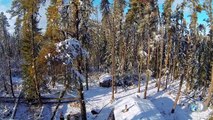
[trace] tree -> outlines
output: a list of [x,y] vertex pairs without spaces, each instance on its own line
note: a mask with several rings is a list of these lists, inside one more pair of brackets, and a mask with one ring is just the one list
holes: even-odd
[[[207,48],[212,48],[213,46],[212,47],[213,37],[213,18],[212,11],[213,9],[211,5],[208,5],[213,3],[213,1],[211,0],[205,0],[203,7],[205,11],[206,9],[209,18],[208,22],[210,26],[209,37],[209,42],[206,44],[208,44]],[[211,78],[210,78],[211,80],[210,85],[208,91],[207,100],[206,98],[205,105],[208,106],[209,106],[210,100],[211,102],[213,87],[213,63],[211,63],[211,67],[212,67],[211,72]],[[204,63],[208,65],[210,61],[211,62],[212,62],[213,58],[213,50],[211,49],[207,49],[207,51],[205,51],[209,54],[206,54],[205,58],[206,57],[212,56],[209,58],[209,62]],[[208,69],[209,71],[211,70],[209,69]],[[208,77],[208,74],[207,75]]]
[[165,89],[167,89],[168,79],[170,71],[170,66],[169,62],[171,54],[172,41],[171,36],[172,38],[172,31],[170,26],[171,22],[171,17],[172,11],[171,7],[172,7],[173,0],[166,0],[164,4],[164,11],[165,25],[166,23],[165,28],[165,30],[167,42],[167,46],[165,62],[164,61],[165,65],[165,69],[164,71],[167,75]]
[[159,63],[160,61],[159,70],[159,74],[158,83],[157,92],[159,92],[160,91],[161,83],[162,70],[162,66],[163,54],[163,50],[164,42],[165,41],[161,40],[160,45],[160,56]]
[[212,64],[211,77],[211,82],[209,87],[208,94],[207,98],[205,102],[205,106],[209,106],[209,104],[212,98],[213,90],[213,62]]
[[190,46],[188,45],[192,44],[188,41],[188,37],[183,35],[185,34],[183,33],[182,32],[181,37],[180,48],[178,54],[179,54],[178,58],[180,66],[179,64],[179,66],[180,72],[181,70],[180,76],[180,80],[178,92],[176,97],[172,108],[171,113],[174,113],[177,105],[177,103],[180,97],[181,93],[181,91],[184,80],[186,77],[185,73],[187,73],[188,69],[189,69],[187,65],[188,65],[187,60],[188,60],[190,56],[189,57],[190,48],[189,50]]
[[[127,34],[127,36],[125,36],[123,46],[124,44],[124,50],[123,57],[124,59],[122,63],[122,71],[126,71],[131,72],[131,76],[133,76],[135,72],[139,72],[136,74],[139,76],[141,76],[141,72],[143,67],[141,63],[142,62],[140,57],[142,56],[138,54],[142,50],[144,54],[145,48],[143,44],[145,43],[145,36],[144,27],[143,23],[145,23],[144,18],[145,17],[144,15],[146,11],[144,10],[145,8],[145,3],[141,2],[143,1],[131,0],[130,3],[130,8],[128,12],[127,12],[125,24],[124,29],[126,29],[125,34]],[[138,92],[140,89],[140,81],[139,79],[138,86]],[[134,78],[132,77],[131,79],[134,80]],[[145,56],[143,56],[144,58],[142,59],[145,59]],[[140,77],[137,78],[141,79]]]
[[[117,59],[115,60],[117,60],[115,64],[116,69],[116,73],[120,76],[121,72],[120,73],[121,69],[120,64],[119,64],[122,60],[122,54],[123,50],[122,52],[123,47],[122,45],[124,44],[123,33],[122,22],[124,13],[124,9],[126,4],[125,0],[115,0],[114,2],[113,17],[114,21],[112,22],[114,22],[114,26],[112,27],[116,27],[113,29],[115,30],[114,35],[115,33],[115,54]],[[117,86],[115,89],[115,92],[117,92]]]
[[[80,41],[74,38],[70,38],[72,39],[67,39],[56,44],[55,51],[58,53],[54,56],[52,56],[52,60],[53,59],[60,62],[61,64],[65,64],[66,66],[66,74],[67,72],[66,85],[64,90],[61,94],[60,97],[61,99],[64,95],[68,87],[73,83],[74,83],[77,88],[79,96],[80,102],[80,104],[84,104],[85,105],[84,97],[82,91],[83,93],[83,88],[82,84],[85,79],[85,78],[81,72],[79,70],[78,65],[76,68],[74,64],[77,60],[78,63],[78,58],[81,59],[85,57],[88,57],[88,52],[84,49],[83,49],[81,44]],[[86,113],[84,113],[85,108],[82,108],[86,106],[81,106],[81,112],[82,116],[82,120],[86,120]],[[52,116],[52,120],[54,117],[55,116]]]
[[[159,21],[156,20],[157,14],[157,9],[156,11],[157,6],[157,2],[154,0],[151,1],[143,3],[145,6],[143,23],[140,24],[140,29],[144,29],[142,31],[144,32],[144,36],[147,40],[146,51],[147,51],[146,68],[146,75],[147,77],[145,86],[144,95],[144,99],[146,99],[147,95],[148,86],[151,74],[150,73],[150,61],[152,58],[151,59],[152,54],[151,56],[153,50],[151,49],[153,45],[153,41],[155,37],[155,33],[157,29],[156,23]],[[149,23],[147,24],[144,23]]]
[[[81,35],[84,36],[80,33],[81,27],[80,25],[83,24],[83,20],[82,22],[81,17],[82,19],[84,18],[80,15],[85,15],[84,17],[88,15],[87,11],[80,10],[82,9],[80,8],[85,8],[85,6],[82,6],[84,2],[84,5],[87,4],[88,1],[83,1],[83,3],[79,3],[82,1],[77,0],[73,0],[70,5],[71,7],[70,18],[69,18],[71,23],[69,25],[69,33],[72,38],[77,38],[75,39],[80,40]],[[85,120],[87,119],[86,114],[86,110],[84,97],[83,90],[83,81],[80,80],[79,82],[79,86],[77,88],[78,94],[80,98],[80,106],[82,119]],[[77,68],[79,73],[82,74],[83,72],[83,66],[84,66],[82,53],[80,51],[80,56],[77,60]],[[87,16],[86,18],[88,18]]]
[[111,47],[111,60],[112,64],[111,67],[112,83],[112,94],[111,101],[114,101],[115,97],[114,99],[115,87],[115,36],[114,31],[115,33],[114,24],[114,18],[112,15],[112,23],[110,19],[111,15],[110,10],[110,6],[109,6],[110,4],[108,0],[102,0],[101,3],[101,4],[102,20],[106,28],[106,32],[108,33],[110,41]]
[[1,35],[4,41],[5,45],[4,52],[7,62],[7,73],[10,83],[11,93],[13,97],[15,97],[13,88],[12,77],[11,62],[12,53],[11,52],[10,37],[8,31],[7,32],[7,27],[9,27],[9,22],[8,24],[7,17],[3,14],[5,13],[1,12],[0,17],[0,29]]
[[38,23],[37,18],[40,1],[30,0],[28,1],[21,1],[21,4],[24,10],[23,22],[22,33],[22,47],[21,52],[24,60],[23,69],[24,88],[25,92],[25,97],[29,100],[38,99],[40,103],[42,102],[40,96],[41,98],[40,92],[40,88],[41,80],[38,79],[38,70],[37,72],[38,65],[37,61],[36,61],[39,49],[39,43],[41,39],[40,38],[40,30],[37,26]]
[[[38,56],[39,65],[41,66],[39,72],[40,70],[42,75],[42,73],[46,73],[46,75],[50,76],[51,80],[50,78],[53,87],[55,86],[55,82],[64,74],[65,68],[60,64],[58,62],[46,59],[45,60],[45,56],[49,54],[49,55],[53,56],[56,54],[55,47],[55,43],[62,41],[65,37],[62,32],[62,27],[60,27],[61,17],[62,16],[60,13],[59,9],[62,4],[62,1],[60,0],[52,0],[50,5],[47,10],[47,26],[44,37],[48,39],[42,42],[41,49]],[[44,74],[43,76],[45,76]],[[44,77],[43,79],[45,79]],[[47,67],[44,67],[45,66]],[[64,79],[64,76],[63,77]]]
[[[82,4],[80,9],[81,13],[81,23],[80,32],[83,34],[81,34],[79,39],[82,41],[82,45],[83,44],[85,48],[89,49],[89,47],[91,44],[91,36],[89,31],[89,27],[92,27],[90,26],[89,25],[90,20],[90,16],[91,14],[93,9],[92,6],[92,1],[90,0],[84,0],[83,2],[82,0],[83,4]],[[85,70],[86,82],[86,87],[87,91],[89,88],[88,83],[88,79],[89,65],[89,61],[87,56],[84,62],[85,64],[84,72]]]

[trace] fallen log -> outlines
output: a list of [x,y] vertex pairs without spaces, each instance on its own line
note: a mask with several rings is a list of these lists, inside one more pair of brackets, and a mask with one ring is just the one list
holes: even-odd
[[[60,102],[61,103],[65,103],[74,102],[80,99],[76,97],[77,98],[43,98],[41,99],[43,104],[53,104],[58,103],[59,100]],[[13,103],[18,99],[15,99],[11,97],[0,97],[0,102],[3,103]],[[26,103],[27,104],[28,103],[35,104],[38,102],[30,102],[25,99],[21,97],[19,99],[19,103]],[[37,100],[36,98],[35,101]]]

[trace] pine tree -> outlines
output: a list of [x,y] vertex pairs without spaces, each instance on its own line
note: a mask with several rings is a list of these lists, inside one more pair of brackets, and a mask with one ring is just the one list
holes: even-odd
[[211,82],[209,87],[208,94],[207,98],[205,102],[205,106],[209,106],[209,104],[212,98],[213,90],[213,63],[212,63],[211,76]]
[[38,99],[41,104],[41,101],[40,96],[41,98],[40,91],[40,85],[41,81],[38,78],[37,63],[36,61],[38,53],[38,42],[40,41],[39,37],[40,33],[38,28],[37,25],[38,23],[37,18],[40,1],[30,0],[28,1],[21,1],[21,4],[24,10],[23,22],[22,33],[22,48],[21,50],[24,61],[23,68],[23,73],[24,85],[25,95],[28,100]]
[[7,27],[9,27],[9,22],[8,24],[7,17],[3,14],[5,13],[1,12],[0,17],[0,32],[3,34],[1,35],[4,41],[5,45],[4,53],[6,58],[7,64],[7,73],[10,83],[11,93],[13,97],[15,97],[13,88],[12,77],[11,58],[12,57],[11,48],[10,38],[9,34],[7,30]]
[[[116,60],[115,67],[117,68],[116,70],[116,74],[118,74],[120,78],[120,70],[121,72],[120,64],[119,64],[122,60],[122,55],[121,55],[123,51],[122,50],[122,46],[124,43],[123,37],[121,36],[123,36],[122,23],[124,13],[124,9],[126,4],[125,0],[115,0],[114,3],[113,15],[115,28],[115,33],[114,31],[115,37],[115,54],[117,59]],[[117,92],[117,86],[115,89],[115,92]]]
[[[80,32],[80,26],[82,22],[83,24],[83,21],[81,21],[82,16],[80,15],[87,15],[87,13],[83,13],[87,11],[81,11],[82,4],[86,4],[85,2],[87,1],[83,1],[83,3],[79,3],[82,1],[76,0],[75,0],[70,3],[71,9],[70,20],[71,22],[69,26],[70,34],[70,36],[73,38],[77,38],[75,39],[80,40],[81,33]],[[83,83],[80,79],[79,83],[79,87],[77,88],[79,97],[80,99],[80,106],[82,119],[85,120],[87,119],[85,103],[83,91]],[[77,63],[78,72],[81,74],[83,73],[83,59],[82,54],[80,58],[78,58]]]
[[172,12],[171,8],[172,6],[173,0],[166,0],[164,4],[164,14],[165,20],[166,26],[165,24],[166,28],[165,28],[166,30],[165,31],[167,39],[167,45],[165,62],[164,61],[165,65],[165,72],[167,75],[165,89],[167,89],[168,79],[170,71],[170,65],[169,61],[170,63],[169,59],[170,61],[172,42],[172,31],[170,26],[171,24],[171,16]]
[[105,28],[106,26],[105,32],[106,30],[106,36],[109,38],[110,42],[109,42],[111,46],[111,67],[112,83],[112,94],[111,101],[114,101],[115,97],[114,98],[115,88],[115,36],[114,31],[115,33],[114,22],[114,17],[111,15],[110,10],[110,6],[109,6],[110,4],[108,0],[102,0],[101,3],[102,20],[102,21],[104,25]]
[[[187,73],[189,68],[188,69],[188,65],[187,60],[188,60],[190,56],[189,57],[190,53],[189,55],[190,50],[189,48],[190,42],[188,41],[188,37],[183,35],[186,33],[182,32],[181,35],[180,39],[181,39],[180,43],[178,43],[178,47],[179,45],[180,47],[178,51],[178,58],[177,58],[179,62],[179,66],[178,67],[179,71],[181,71],[180,76],[180,80],[178,92],[176,97],[172,108],[171,113],[174,113],[178,102],[181,94],[181,91],[184,80],[186,77],[185,73]],[[180,28],[183,30],[181,31],[184,31],[184,27]]]
[[[81,40],[83,45],[85,46],[83,47],[89,49],[89,47],[91,44],[91,36],[89,31],[90,16],[92,12],[93,8],[92,7],[92,1],[90,0],[83,0],[82,3],[80,10],[81,10],[81,22],[80,31],[82,34],[80,36],[80,40]],[[88,80],[89,64],[89,60],[87,56],[85,60],[84,59],[85,66],[84,71],[86,78],[86,88],[88,91],[89,87],[88,84]]]
[[[212,11],[213,9],[211,5],[208,5],[213,3],[213,1],[211,0],[205,0],[203,7],[204,10],[207,11],[208,17],[209,17],[209,21],[208,21],[210,26],[209,37],[208,43],[206,44],[208,44],[206,48],[207,48],[207,49],[207,51],[204,52],[208,53],[205,57],[206,60],[209,60],[208,62],[206,61],[206,66],[209,66],[210,64],[209,62],[211,62],[211,67],[212,67],[211,72],[211,79],[210,77],[211,81],[208,89],[208,93],[207,98],[205,102],[205,105],[208,106],[209,106],[210,101],[212,100],[213,84],[213,61],[212,63],[213,59],[213,48],[212,50],[213,44],[212,45],[213,41],[213,18]],[[207,76],[208,79],[208,74],[209,72],[207,71],[206,70],[207,74],[206,76]],[[206,69],[208,70],[210,71],[210,69]],[[209,50],[208,48],[212,48],[210,49]],[[208,58],[210,59],[207,59]]]
[[[55,82],[59,79],[65,70],[65,68],[57,62],[50,59],[45,59],[45,56],[49,55],[49,57],[53,56],[56,54],[55,47],[55,43],[60,42],[63,38],[64,37],[60,26],[61,19],[61,15],[59,12],[59,7],[61,6],[62,2],[61,0],[52,0],[50,5],[47,10],[47,26],[45,34],[45,38],[47,38],[48,39],[44,41],[41,47],[38,58],[39,64],[41,69],[38,71],[42,71],[41,74],[44,73],[46,73],[46,75],[51,76],[50,78],[53,87],[55,86]],[[44,77],[43,79],[45,79]],[[44,67],[45,66],[47,67]]]

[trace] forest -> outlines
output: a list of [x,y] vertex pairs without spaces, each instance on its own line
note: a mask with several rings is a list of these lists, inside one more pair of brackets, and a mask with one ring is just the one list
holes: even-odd
[[[63,119],[101,120],[144,119],[140,116],[148,116],[141,110],[139,115],[134,115],[134,112],[129,113],[136,105],[127,109],[128,103],[122,102],[129,99],[138,103],[147,105],[148,103],[153,104],[153,109],[161,114],[162,119],[168,120],[201,119],[213,119],[213,0],[181,0],[178,5],[176,0],[60,0],[11,0],[11,7],[5,12],[0,12],[0,119],[52,120]],[[42,28],[39,27],[41,14],[39,10],[46,5],[46,27]],[[15,17],[14,32],[9,32],[9,20]],[[200,22],[199,18],[199,14],[204,14],[208,17]],[[119,108],[119,104],[125,108],[120,114],[116,112]],[[160,118],[150,118],[155,115],[152,113],[149,119],[154,120],[160,120]],[[127,118],[120,118],[122,114],[126,114]],[[5,15],[10,13],[10,18]],[[159,1],[163,4],[160,6]]]

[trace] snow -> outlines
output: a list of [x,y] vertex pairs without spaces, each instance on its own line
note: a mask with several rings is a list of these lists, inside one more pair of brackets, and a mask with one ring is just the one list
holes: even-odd
[[74,38],[69,38],[71,39],[67,39],[58,43],[56,43],[56,51],[59,53],[57,57],[56,55],[56,58],[64,62],[64,64],[72,64],[73,60],[77,58],[78,56],[82,55],[84,57],[88,57],[89,53],[84,49],[83,49],[81,44],[78,40]]
[[[111,94],[112,96],[111,88],[103,88],[98,86],[100,77],[103,80],[107,78],[111,78],[110,74],[105,73],[100,76],[100,74],[96,74],[96,76],[90,76],[89,82],[92,83],[88,91],[84,90],[84,95],[86,104],[87,116],[88,120],[106,120],[114,108],[115,118],[119,120],[135,120],[133,119],[151,120],[207,120],[213,112],[213,110],[209,108],[205,108],[201,111],[192,112],[189,107],[190,103],[194,102],[194,100],[189,99],[191,95],[187,95],[183,92],[181,94],[180,99],[175,110],[175,113],[171,114],[171,109],[173,105],[178,90],[179,84],[179,80],[176,80],[170,84],[166,90],[162,90],[162,88],[160,92],[157,92],[156,83],[156,79],[151,77],[150,83],[149,83],[147,95],[147,99],[143,99],[145,81],[142,81],[141,86],[141,93],[137,93],[137,86],[132,86],[128,87],[128,91],[121,87],[118,87],[117,92],[115,95],[115,101],[111,103]],[[31,119],[37,119],[39,116],[43,119],[50,119],[53,111],[56,105],[52,104],[46,104],[41,107],[33,107],[24,103],[20,103],[18,106],[17,112],[14,119],[24,119],[22,118]],[[73,106],[74,103],[64,103],[60,105],[58,110],[56,114],[56,119],[59,119],[61,112],[65,118],[69,114],[79,114],[80,110],[78,106]],[[0,104],[0,116],[3,116],[13,109],[14,103]],[[59,96],[55,94],[55,93],[64,89],[64,85],[56,82],[55,88],[51,88],[52,93],[46,94],[41,94],[47,96]],[[125,107],[126,104],[130,111],[124,112],[126,113],[121,112]],[[100,113],[96,115],[91,114],[91,110],[95,110]],[[66,93],[65,98],[75,97],[73,95]],[[162,76],[162,85],[164,84],[166,77]],[[183,91],[185,90],[185,81],[182,90]],[[146,78],[145,74],[142,75]],[[77,100],[75,103],[78,104]]]
[[21,84],[23,82],[22,79],[23,78],[17,77],[12,77],[12,80],[14,84]]
[[99,82],[103,82],[107,81],[112,80],[112,76],[108,73],[106,73],[102,75],[99,77]]
[[[118,120],[139,120],[137,119],[144,120],[164,120],[163,116],[160,113],[157,109],[152,103],[150,100],[142,99],[135,96],[130,96],[132,97],[128,97],[125,99],[120,100],[115,103],[116,104],[114,108],[115,108],[114,111],[115,119]],[[128,111],[126,112],[123,111],[125,107],[125,105],[127,105]]]

